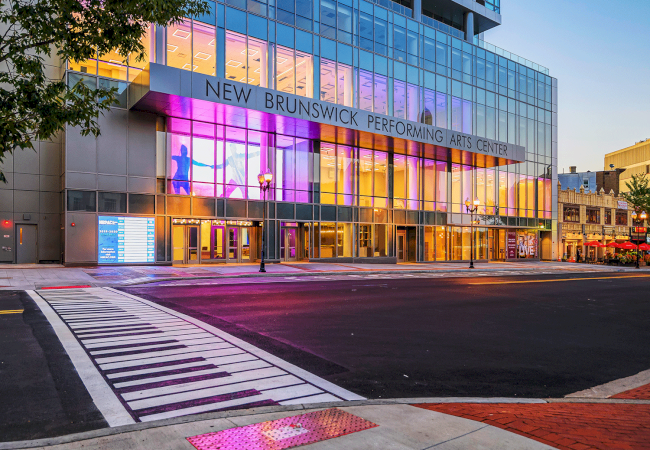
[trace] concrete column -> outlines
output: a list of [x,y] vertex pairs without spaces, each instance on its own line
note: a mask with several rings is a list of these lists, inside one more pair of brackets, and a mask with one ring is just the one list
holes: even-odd
[[422,1],[423,0],[413,0],[413,17],[416,21],[420,22],[421,21]]
[[466,12],[464,17],[465,39],[466,41],[472,43],[474,35],[474,15],[472,11]]

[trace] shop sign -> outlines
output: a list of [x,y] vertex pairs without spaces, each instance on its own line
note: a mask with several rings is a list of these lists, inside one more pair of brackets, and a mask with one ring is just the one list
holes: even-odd
[[645,233],[647,232],[647,228],[645,227],[633,227],[634,234],[635,233]]
[[617,207],[618,209],[627,210],[628,208],[628,202],[626,201],[618,200]]
[[506,244],[507,250],[507,259],[517,259],[517,237],[516,232],[512,231],[508,231],[507,234]]

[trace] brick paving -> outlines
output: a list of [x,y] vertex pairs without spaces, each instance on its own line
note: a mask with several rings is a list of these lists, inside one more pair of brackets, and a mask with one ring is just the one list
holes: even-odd
[[646,385],[636,388],[628,390],[612,396],[609,398],[620,399],[629,399],[650,400],[650,384],[646,384]]
[[612,449],[650,449],[650,405],[628,404],[574,403],[520,404],[471,404],[445,403],[443,404],[420,404],[414,406],[481,422],[524,436],[563,450]]

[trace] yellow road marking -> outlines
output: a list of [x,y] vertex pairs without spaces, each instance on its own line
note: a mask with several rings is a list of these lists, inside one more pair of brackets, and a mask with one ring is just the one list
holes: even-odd
[[0,314],[14,314],[21,313],[24,311],[22,310],[0,310]]
[[566,281],[574,281],[597,280],[612,279],[635,278],[645,278],[650,277],[650,275],[633,275],[631,276],[602,277],[580,278],[552,279],[546,280],[537,280],[515,281],[501,281],[493,282],[471,283],[468,284],[472,285],[483,285],[506,284],[516,284],[539,283],[557,282]]

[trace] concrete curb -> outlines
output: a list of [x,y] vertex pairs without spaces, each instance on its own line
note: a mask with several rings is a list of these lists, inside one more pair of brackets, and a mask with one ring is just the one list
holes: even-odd
[[192,415],[156,421],[139,423],[95,430],[50,438],[0,443],[0,450],[9,450],[51,446],[76,442],[148,429],[157,428],[195,422],[245,416],[253,416],[272,413],[298,411],[315,410],[336,407],[371,406],[382,405],[386,406],[407,404],[411,405],[427,403],[500,403],[523,404],[570,403],[649,404],[650,400],[577,398],[551,398],[541,399],[490,397],[486,398],[440,397],[433,397],[429,398],[406,398],[366,400],[278,406],[271,406]]
[[[264,274],[256,273],[229,275],[225,274],[221,275],[200,276],[190,277],[179,277],[161,278],[109,286],[117,287],[134,286],[173,281],[177,281],[209,279],[228,279],[251,278],[271,278],[294,277],[325,276],[352,275],[362,275],[425,274],[450,273],[500,272],[509,271],[528,271],[535,275],[536,270],[527,268],[517,269],[512,268],[506,269],[480,269],[456,269],[434,270],[427,269],[417,270],[382,270],[374,271],[370,270],[350,271],[320,272],[277,273],[268,273]],[[575,273],[627,272],[626,269],[618,268],[605,271],[598,270],[588,271],[581,271]],[[558,275],[567,273],[565,271],[557,271]],[[554,273],[544,275],[556,275]],[[502,276],[509,276],[505,274]]]
[[252,416],[271,413],[322,409],[336,407],[340,407],[411,404],[426,403],[547,403],[543,399],[483,398],[437,398],[390,399],[366,400],[278,406],[273,406],[191,415],[175,418],[149,422],[142,422],[134,424],[101,429],[50,438],[0,443],[0,450],[8,450],[50,446],[70,443],[136,431],[194,422],[244,416]]

